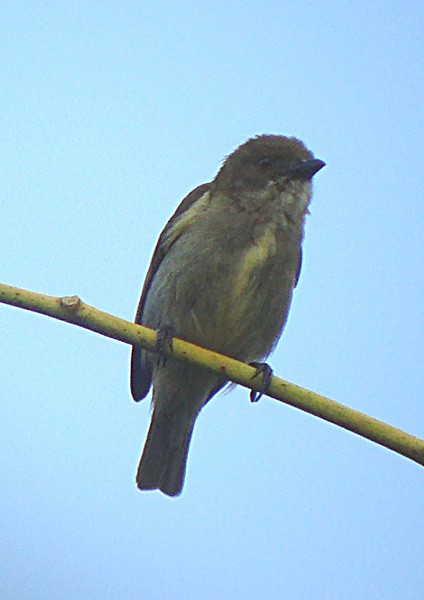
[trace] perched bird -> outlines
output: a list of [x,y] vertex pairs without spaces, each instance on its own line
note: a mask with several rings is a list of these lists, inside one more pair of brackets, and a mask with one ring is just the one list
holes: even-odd
[[[326,164],[314,156],[299,139],[276,135],[260,135],[245,142],[226,158],[213,181],[199,186],[186,196],[164,228],[157,243],[146,278],[136,316],[136,322],[161,331],[168,328],[174,336],[245,362],[257,361],[267,357],[276,344],[286,322],[294,288],[298,281],[301,265],[301,246],[312,190],[311,178]],[[201,409],[227,382],[223,377],[171,358],[164,363],[153,353],[134,346],[131,359],[131,393],[136,401],[143,399],[153,384],[153,415],[136,477],[137,487],[143,490],[158,489],[170,496],[181,494],[189,445],[195,421]]]

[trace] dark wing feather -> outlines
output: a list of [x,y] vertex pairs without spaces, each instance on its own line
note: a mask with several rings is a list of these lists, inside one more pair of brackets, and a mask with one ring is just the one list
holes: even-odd
[[[153,279],[166,253],[163,241],[168,231],[173,225],[176,219],[179,217],[201,198],[210,188],[210,184],[204,184],[197,187],[185,197],[167,223],[159,238],[155,248],[149,268],[146,276],[136,314],[135,323],[142,324],[143,312],[146,299],[149,290]],[[147,394],[150,388],[152,375],[151,370],[142,358],[143,350],[139,347],[133,347],[131,357],[131,366],[130,381],[131,393],[134,399],[138,401],[144,398]]]
[[302,264],[302,248],[300,248],[299,256],[299,260],[297,272],[294,284],[294,287],[296,287],[298,283],[300,276]]

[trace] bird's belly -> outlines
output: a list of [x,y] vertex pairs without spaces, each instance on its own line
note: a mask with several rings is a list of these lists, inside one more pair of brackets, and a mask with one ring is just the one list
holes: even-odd
[[177,301],[177,305],[191,307],[185,311],[178,311],[180,317],[176,319],[182,337],[192,342],[244,361],[258,360],[268,354],[278,339],[286,320],[292,297],[293,277],[284,272],[283,264],[276,264],[276,260],[270,260],[247,271],[246,264],[241,261],[235,264],[229,273],[216,278],[209,277],[207,272],[189,286],[194,292],[187,303]]
[[[298,253],[289,252],[286,244],[276,241],[274,235],[266,230],[255,243],[233,253],[224,253],[218,248],[212,253],[209,248],[202,255],[202,246],[196,254],[191,246],[183,258],[184,248],[180,247],[175,260],[171,251],[163,262],[149,292],[143,316],[143,324],[156,328],[165,325],[172,325],[175,336],[244,361],[258,360],[267,355],[275,345],[284,326],[291,301],[298,261]],[[185,264],[184,270],[177,268],[180,263]]]

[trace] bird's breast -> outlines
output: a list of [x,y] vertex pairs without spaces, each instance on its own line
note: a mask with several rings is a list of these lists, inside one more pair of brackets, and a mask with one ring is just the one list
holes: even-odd
[[260,271],[275,254],[277,249],[275,227],[272,225],[268,225],[259,236],[256,237],[248,248],[244,250],[241,256],[236,261],[234,265],[234,274],[229,291],[229,297],[231,302],[239,302],[243,296],[247,293],[256,272]]

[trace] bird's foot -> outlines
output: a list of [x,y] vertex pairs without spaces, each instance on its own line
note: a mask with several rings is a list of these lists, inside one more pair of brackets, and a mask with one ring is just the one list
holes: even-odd
[[173,326],[169,325],[162,325],[157,332],[156,344],[157,360],[157,366],[165,366],[167,361],[167,357],[166,352],[172,351],[173,345],[173,336],[174,330]]
[[268,392],[271,380],[273,373],[273,369],[266,363],[257,362],[253,362],[249,365],[256,368],[256,372],[251,378],[254,379],[262,374],[263,379],[261,389],[261,391],[251,390],[250,393],[250,402],[258,402],[262,396]]

